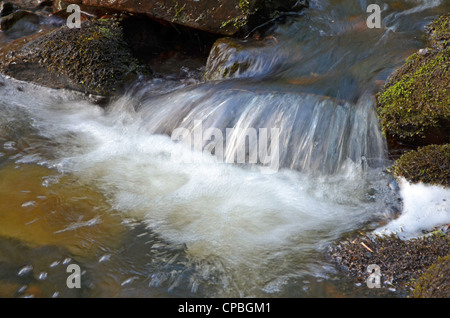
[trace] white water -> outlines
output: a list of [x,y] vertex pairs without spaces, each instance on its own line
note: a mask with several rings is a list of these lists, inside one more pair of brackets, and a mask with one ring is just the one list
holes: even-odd
[[[171,282],[173,288],[182,283],[180,278],[194,268],[187,287],[195,292],[200,288],[211,289],[208,294],[250,296],[277,290],[289,278],[297,278],[307,274],[322,275],[328,272],[313,255],[344,233],[360,228],[374,220],[390,215],[393,195],[387,185],[388,177],[378,167],[371,168],[364,156],[369,148],[371,156],[380,159],[383,151],[367,131],[378,134],[377,127],[353,118],[371,118],[372,107],[358,107],[351,117],[345,110],[356,105],[340,106],[332,102],[294,94],[279,95],[268,92],[254,94],[249,90],[206,90],[201,86],[188,93],[178,92],[147,100],[135,92],[135,98],[123,97],[105,110],[66,93],[25,85],[18,91],[15,83],[8,81],[2,89],[2,95],[12,102],[5,107],[10,111],[9,116],[30,127],[42,139],[14,160],[18,162],[33,162],[79,176],[81,181],[97,186],[123,216],[143,221],[159,238],[158,244],[168,250],[180,248],[179,265],[183,268]],[[217,162],[213,157],[201,156],[192,163],[176,162],[171,156],[184,145],[174,143],[168,135],[157,134],[154,130],[175,128],[181,121],[188,124],[199,115],[208,124],[208,117],[203,112],[211,109],[215,119],[225,119],[212,123],[222,129],[231,117],[246,125],[255,124],[265,115],[268,123],[276,122],[282,130],[292,131],[292,135],[282,133],[282,154],[290,152],[286,141],[295,137],[314,153],[317,141],[302,135],[299,125],[310,120],[316,123],[304,130],[313,136],[322,134],[331,141],[328,161],[301,160],[309,165],[298,165],[299,170],[283,168],[275,174],[261,173],[259,164],[245,167]],[[313,117],[292,116],[291,109],[296,113],[314,106],[331,115],[317,118],[316,111],[303,111],[303,115]],[[296,163],[296,156],[283,157],[283,167]],[[256,107],[255,117],[249,117],[245,105]],[[156,275],[151,284],[164,284],[165,280]],[[170,261],[165,258],[154,260],[161,265]],[[202,102],[195,100],[200,95],[207,99]],[[366,147],[372,140],[377,147]],[[337,146],[335,140],[345,140]],[[250,99],[260,103],[246,103]]]
[[400,193],[403,203],[402,213],[399,217],[388,224],[374,231],[374,234],[395,234],[404,239],[409,239],[420,236],[427,232],[433,231],[434,227],[443,225],[450,224],[450,190],[441,186],[426,185],[421,183],[417,184],[412,184],[403,178],[400,183]]

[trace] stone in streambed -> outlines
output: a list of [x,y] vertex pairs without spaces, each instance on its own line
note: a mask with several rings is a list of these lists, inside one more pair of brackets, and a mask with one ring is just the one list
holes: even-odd
[[263,39],[250,39],[244,40],[227,37],[218,39],[214,44],[210,52],[207,62],[204,74],[204,79],[209,81],[214,80],[219,80],[233,78],[252,77],[264,75],[272,71],[280,64],[284,57],[282,51],[277,49],[277,40],[270,36]]
[[102,196],[91,187],[80,183],[68,176],[62,176],[54,171],[42,167],[31,165],[11,165],[0,169],[0,236],[14,239],[24,242],[31,247],[36,247],[48,245],[63,247],[75,255],[88,256],[93,256],[100,248],[113,247],[120,243],[122,235],[125,230],[120,217],[113,214],[110,207]]

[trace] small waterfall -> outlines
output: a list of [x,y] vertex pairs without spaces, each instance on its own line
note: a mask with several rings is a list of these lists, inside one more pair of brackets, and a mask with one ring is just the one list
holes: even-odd
[[[275,170],[284,168],[314,173],[331,174],[337,173],[347,160],[370,167],[379,167],[383,165],[386,147],[384,137],[381,135],[372,97],[364,96],[355,104],[326,97],[281,90],[274,91],[260,84],[256,87],[249,84],[233,85],[226,82],[212,84],[206,84],[153,98],[142,98],[138,111],[142,119],[143,128],[152,134],[164,134],[172,136],[174,140],[182,140],[189,145],[193,145],[192,149],[218,155],[223,162],[232,163],[243,163],[239,158],[241,149],[245,147],[245,163],[259,163]],[[181,128],[183,138],[176,138],[173,133]],[[116,102],[116,107],[125,101]]]

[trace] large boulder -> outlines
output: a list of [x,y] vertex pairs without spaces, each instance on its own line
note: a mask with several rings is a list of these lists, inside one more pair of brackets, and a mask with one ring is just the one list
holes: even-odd
[[66,25],[44,35],[36,34],[28,39],[21,39],[0,50],[0,72],[20,80],[32,82],[49,87],[71,89],[94,95],[105,96],[112,96],[136,76],[142,74],[150,74],[151,70],[140,64],[123,38],[122,26],[114,19],[102,20],[84,21],[81,28],[70,29]]
[[308,6],[308,1],[290,0],[200,0],[194,1],[172,0],[127,0],[123,1],[97,0],[66,0],[67,3],[82,4],[88,6],[109,8],[133,13],[146,14],[154,18],[218,34],[231,36],[240,33],[248,31],[262,23],[272,18],[280,12],[287,12],[298,11]]
[[433,144],[450,143],[450,48],[448,40],[450,36],[450,15],[444,15],[428,26],[430,47],[422,49],[408,58],[405,64],[396,71],[387,81],[377,96],[378,110],[382,127],[388,139],[398,144],[402,144],[412,148]]

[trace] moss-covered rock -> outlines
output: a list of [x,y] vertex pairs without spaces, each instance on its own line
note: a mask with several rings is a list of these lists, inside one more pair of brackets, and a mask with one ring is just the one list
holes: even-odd
[[450,256],[445,256],[447,257],[439,258],[437,262],[433,265],[420,277],[415,286],[415,288],[412,294],[412,297],[417,298],[450,298]]
[[431,46],[435,48],[442,49],[446,47],[450,44],[450,13],[442,16],[438,19],[434,21],[426,27],[426,29]]
[[426,29],[428,33],[431,48],[422,49],[408,58],[403,66],[398,69],[389,77],[381,91],[377,95],[378,111],[382,128],[388,138],[402,144],[412,147],[422,146],[432,144],[441,144],[450,142],[450,48],[448,41],[450,32],[449,15],[445,15],[430,24]]
[[402,177],[413,183],[423,183],[448,187],[450,186],[450,144],[446,144],[444,145],[431,145],[419,148],[417,151],[411,151],[400,157],[390,169],[394,176],[398,177]]
[[112,95],[121,88],[128,80],[141,73],[150,73],[149,69],[140,65],[133,55],[123,38],[122,29],[118,21],[114,19],[105,20],[101,19],[82,22],[81,28],[70,29],[66,26],[61,27],[49,33],[32,40],[24,45],[20,49],[9,52],[0,66],[0,71],[17,79],[34,82],[46,86],[54,88],[69,88],[97,95]]
[[405,64],[390,77],[381,92],[377,95],[378,111],[383,131],[403,143],[413,145],[423,145],[433,143],[446,143],[450,142],[450,47],[442,50],[425,50],[421,53],[416,53],[409,57]]

